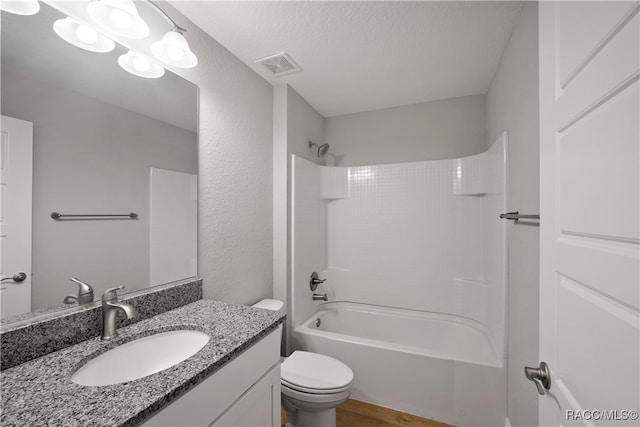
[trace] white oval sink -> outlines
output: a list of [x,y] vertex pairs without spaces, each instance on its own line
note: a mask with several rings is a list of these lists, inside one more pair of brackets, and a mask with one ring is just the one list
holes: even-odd
[[104,353],[91,360],[76,371],[71,378],[74,383],[86,386],[101,386],[121,383],[145,377],[171,367],[192,356],[204,347],[211,338],[206,333],[192,330],[179,330],[160,333],[142,338],[123,344]]

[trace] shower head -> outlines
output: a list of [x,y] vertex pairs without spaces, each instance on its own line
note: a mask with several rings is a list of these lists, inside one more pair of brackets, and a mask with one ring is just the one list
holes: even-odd
[[325,155],[328,152],[329,148],[329,144],[327,143],[319,145],[310,141],[309,142],[309,146],[310,150],[313,147],[317,147],[317,157],[321,157]]
[[328,151],[330,146],[328,145],[330,144],[327,143],[323,144],[318,147],[318,156],[321,157],[325,155]]

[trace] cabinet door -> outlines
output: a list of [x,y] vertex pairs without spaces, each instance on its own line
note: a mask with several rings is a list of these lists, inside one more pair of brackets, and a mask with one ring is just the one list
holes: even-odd
[[[188,392],[172,402],[140,425],[146,427],[201,427],[208,426],[224,417],[236,403],[258,384],[277,371],[278,378],[273,382],[277,385],[276,396],[279,410],[280,359],[279,354],[282,325],[255,344]],[[265,427],[269,425],[262,421],[255,426]]]
[[279,364],[272,369],[259,381],[252,387],[231,407],[216,421],[211,425],[217,427],[280,427],[280,366]]

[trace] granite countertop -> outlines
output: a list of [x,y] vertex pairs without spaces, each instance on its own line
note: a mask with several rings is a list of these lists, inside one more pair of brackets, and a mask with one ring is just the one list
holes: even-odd
[[[103,342],[99,337],[85,341],[3,371],[0,375],[2,387],[0,423],[3,427],[14,426],[135,426],[187,391],[273,330],[284,321],[284,313],[208,300],[201,300],[119,329],[120,336],[110,342]],[[190,358],[168,369],[146,377],[125,383],[95,387],[80,386],[72,382],[70,378],[74,371],[92,358],[114,347],[137,338],[161,332],[181,329],[189,329],[203,331],[210,335],[210,340],[203,349]]]

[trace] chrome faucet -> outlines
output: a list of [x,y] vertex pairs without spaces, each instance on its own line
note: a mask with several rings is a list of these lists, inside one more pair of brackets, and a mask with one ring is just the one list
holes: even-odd
[[103,325],[102,340],[109,340],[118,336],[115,323],[117,311],[122,311],[128,320],[138,315],[137,310],[131,305],[127,303],[118,301],[116,291],[119,290],[124,289],[124,285],[119,287],[111,288],[106,290],[102,297],[102,311]]
[[324,294],[320,294],[314,293],[312,296],[312,300],[315,301],[323,300],[324,301],[328,301],[328,298],[326,293]]
[[77,295],[73,294],[66,295],[63,301],[66,304],[70,304],[77,301],[79,305],[80,304],[85,304],[93,302],[94,298],[94,292],[92,287],[88,284],[79,280],[79,279],[73,277],[69,279],[75,283],[79,286]]

